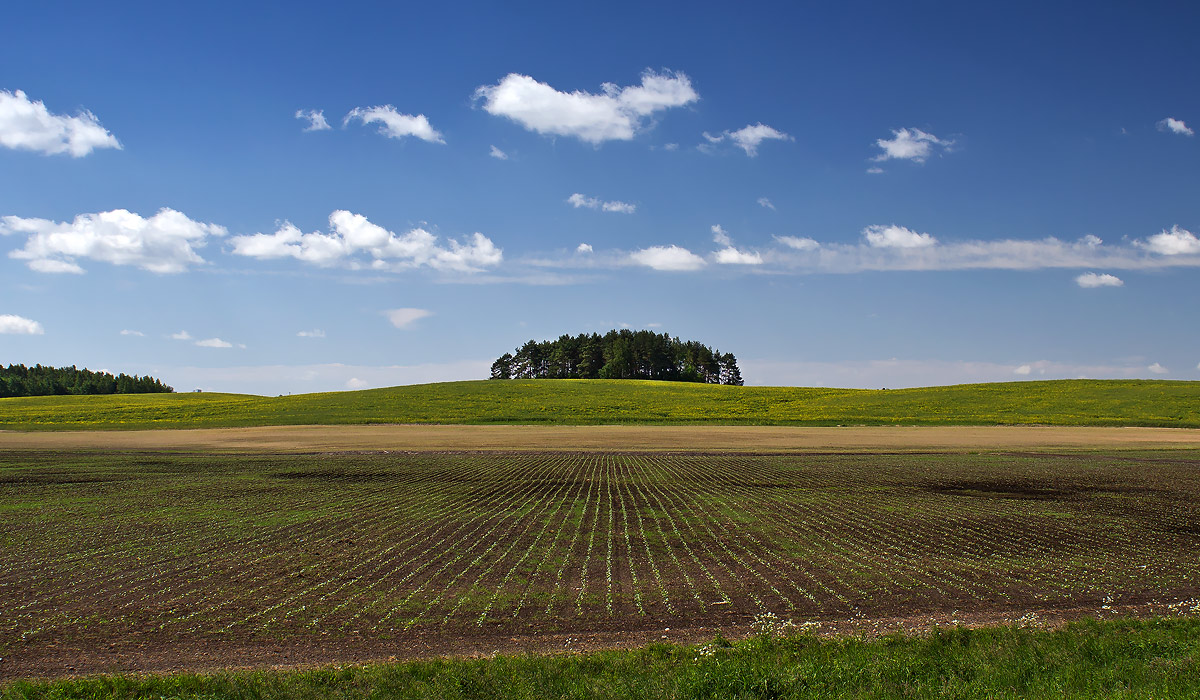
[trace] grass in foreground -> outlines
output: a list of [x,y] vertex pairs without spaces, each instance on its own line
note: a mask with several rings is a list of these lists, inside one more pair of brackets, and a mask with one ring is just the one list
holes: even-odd
[[520,380],[437,383],[369,390],[270,397],[230,394],[177,394],[0,398],[0,429],[29,430],[183,428],[334,424],[402,423],[481,424],[632,424],[825,425],[981,425],[1018,424],[1120,426],[1200,427],[1200,382],[1129,380],[1072,380],[979,384],[895,390],[868,390],[782,387],[745,387],[623,380]]
[[858,638],[823,640],[807,635],[776,637],[765,635],[732,644],[719,639],[701,646],[656,645],[633,651],[608,651],[574,655],[498,657],[483,659],[438,660],[293,671],[224,672],[211,675],[105,676],[44,682],[16,681],[1,689],[5,698],[642,698],[1157,698],[1195,698],[1200,692],[1200,619],[1182,618],[1139,621],[1084,621],[1054,631],[1009,627],[941,629],[924,636],[893,636],[872,640]]

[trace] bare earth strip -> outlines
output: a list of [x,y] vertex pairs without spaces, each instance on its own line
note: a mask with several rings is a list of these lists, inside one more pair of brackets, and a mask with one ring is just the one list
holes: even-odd
[[0,431],[0,450],[141,450],[294,453],[345,451],[646,451],[817,452],[826,451],[950,451],[1048,449],[1156,449],[1200,447],[1200,429],[1126,427],[958,426],[916,427],[653,426],[543,426],[367,425],[363,426],[277,426],[246,428],[127,431],[83,431],[39,433]]

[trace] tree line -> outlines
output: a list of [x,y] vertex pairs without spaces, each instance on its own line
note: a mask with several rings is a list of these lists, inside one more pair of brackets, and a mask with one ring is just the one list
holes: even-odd
[[154,377],[120,374],[115,376],[106,372],[96,372],[85,369],[78,369],[74,366],[57,368],[39,365],[27,367],[22,364],[11,364],[6,367],[0,365],[0,397],[63,395],[109,394],[169,393],[175,390]]
[[703,344],[645,330],[634,331],[626,329],[609,331],[603,336],[598,334],[562,335],[557,340],[537,342],[531,339],[512,353],[505,353],[492,364],[491,379],[531,379],[552,378],[575,379],[641,379],[739,385],[744,384],[733,353],[722,353]]

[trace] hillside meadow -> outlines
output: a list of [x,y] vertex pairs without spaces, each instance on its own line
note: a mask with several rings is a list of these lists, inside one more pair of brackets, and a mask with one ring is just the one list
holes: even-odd
[[0,430],[61,430],[183,428],[394,423],[453,424],[544,424],[583,425],[615,424],[833,425],[1014,425],[1200,427],[1200,382],[1136,380],[1066,380],[976,384],[893,390],[736,386],[625,380],[515,380],[450,382],[364,390],[269,397],[216,393],[33,397],[0,399]]

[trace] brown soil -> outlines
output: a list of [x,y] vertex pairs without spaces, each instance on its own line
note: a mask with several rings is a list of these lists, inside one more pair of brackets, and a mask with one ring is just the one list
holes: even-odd
[[245,428],[173,430],[29,432],[0,431],[0,450],[61,450],[65,449],[207,451],[284,453],[361,450],[366,451],[544,450],[569,451],[727,451],[740,452],[1032,450],[1041,449],[1200,448],[1200,429],[1012,426],[961,427],[833,427],[725,426],[472,426],[450,425],[368,425],[364,426],[280,426]]

